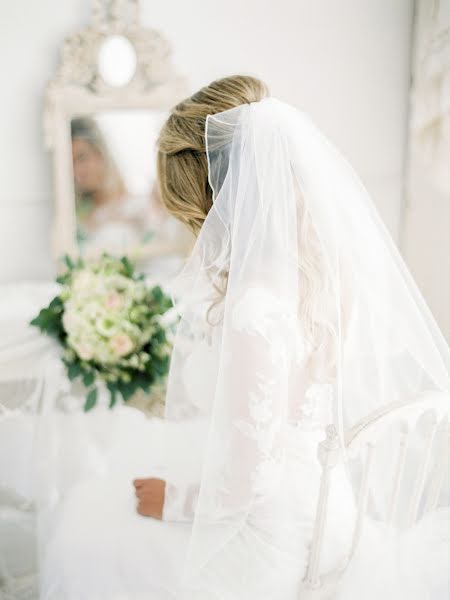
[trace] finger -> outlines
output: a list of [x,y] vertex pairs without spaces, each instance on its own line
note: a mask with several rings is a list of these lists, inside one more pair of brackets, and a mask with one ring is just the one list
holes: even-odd
[[142,488],[135,491],[135,496],[140,499],[144,501],[154,501],[155,499],[155,495],[153,491]]
[[145,497],[150,498],[156,495],[152,488],[145,485],[141,485],[143,486],[137,487],[135,488],[135,492],[136,496],[141,497]]
[[147,517],[152,516],[152,511],[150,507],[144,503],[140,502],[142,503],[139,503],[136,509],[138,513],[139,514]]
[[144,485],[149,484],[153,482],[162,482],[163,480],[156,478],[146,478],[142,479],[137,479],[133,480],[133,485],[136,487],[140,487]]

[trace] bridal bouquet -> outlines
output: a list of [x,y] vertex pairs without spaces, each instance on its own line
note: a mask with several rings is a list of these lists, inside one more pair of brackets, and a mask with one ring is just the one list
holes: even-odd
[[163,316],[172,306],[171,300],[165,295],[160,287],[151,288],[146,285],[143,275],[136,275],[133,266],[126,257],[118,259],[105,254],[95,262],[85,262],[81,259],[74,262],[67,256],[64,260],[68,270],[56,280],[61,284],[61,292],[30,322],[43,332],[56,338],[63,347],[62,359],[67,369],[69,380],[80,378],[88,390],[84,410],[89,410],[96,404],[98,392],[97,384],[102,381],[110,392],[110,407],[114,406],[119,394],[126,402],[139,390],[149,393],[153,386],[160,386],[168,372],[171,349],[169,325],[165,324]]

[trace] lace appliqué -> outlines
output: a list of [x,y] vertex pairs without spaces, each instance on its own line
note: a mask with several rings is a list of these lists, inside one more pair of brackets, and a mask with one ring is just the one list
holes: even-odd
[[297,408],[297,418],[290,423],[302,429],[309,430],[323,427],[332,420],[331,409],[332,405],[333,389],[331,384],[313,383],[307,389]]
[[255,498],[267,496],[278,489],[281,477],[284,454],[282,446],[277,443],[282,426],[283,406],[288,402],[286,385],[289,359],[287,348],[292,328],[292,314],[280,311],[279,300],[265,290],[250,287],[243,298],[236,306],[233,316],[233,324],[235,331],[239,331],[247,340],[247,344],[254,348],[255,365],[250,360],[246,368],[253,370],[247,383],[248,406],[243,406],[243,418],[233,420],[233,425],[248,439],[254,441],[256,457],[253,462],[254,466],[249,476],[251,490]]
[[281,419],[275,417],[273,409],[274,395],[276,388],[276,380],[264,377],[258,373],[257,391],[249,394],[249,415],[251,422],[243,420],[237,420],[233,423],[243,434],[255,442],[260,456],[250,476],[252,492],[257,496],[270,494],[277,487],[281,475],[280,470],[282,463],[282,453],[275,452],[276,438],[281,426]]

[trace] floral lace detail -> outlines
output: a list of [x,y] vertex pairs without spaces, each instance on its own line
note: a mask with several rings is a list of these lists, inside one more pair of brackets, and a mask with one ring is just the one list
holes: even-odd
[[297,407],[296,418],[290,421],[290,425],[295,425],[299,428],[309,430],[319,428],[324,428],[327,424],[331,422],[332,418],[331,412],[333,389],[331,384],[315,383],[311,383],[307,388]]
[[[297,314],[281,303],[279,298],[263,287],[248,286],[232,304],[232,311],[223,318],[229,319],[226,339],[219,331],[215,331],[214,342],[210,346],[202,335],[197,341],[198,357],[191,363],[187,360],[184,378],[209,364],[208,356],[220,351],[221,360],[218,371],[214,370],[215,387],[211,385],[211,400],[224,408],[223,419],[215,426],[214,437],[210,438],[204,468],[207,472],[208,487],[200,490],[202,512],[198,516],[204,522],[225,520],[235,513],[247,514],[253,504],[258,504],[277,492],[283,475],[286,456],[285,424],[295,399],[289,386],[292,373],[300,371],[307,356],[307,347],[302,341]],[[167,485],[164,519],[189,520],[195,515],[198,488]],[[318,389],[311,385],[302,405],[300,419],[306,421],[311,419]],[[194,384],[185,385],[190,395],[200,395],[200,387],[208,386],[208,371],[213,368],[206,366],[206,373]]]
[[277,490],[282,473],[284,454],[280,433],[282,429],[284,410],[288,403],[288,389],[284,388],[292,354],[288,352],[292,345],[292,314],[281,309],[279,299],[264,289],[250,287],[239,302],[235,306],[233,313],[233,330],[240,336],[242,347],[248,348],[249,363],[247,367],[249,372],[241,392],[246,392],[248,401],[246,406],[243,401],[241,408],[242,417],[233,420],[233,424],[245,438],[254,442],[253,455],[253,467],[249,474],[250,487],[255,499],[268,495]]
[[257,495],[264,495],[270,493],[277,485],[280,475],[280,467],[282,463],[282,455],[277,456],[274,452],[275,439],[281,425],[281,419],[274,416],[273,405],[276,388],[276,380],[265,378],[258,373],[258,391],[249,394],[249,416],[252,422],[245,420],[237,420],[233,423],[242,433],[255,442],[260,454],[260,459],[250,476],[252,490]]

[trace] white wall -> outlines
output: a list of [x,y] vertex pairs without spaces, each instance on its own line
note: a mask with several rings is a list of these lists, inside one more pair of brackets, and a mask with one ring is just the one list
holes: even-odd
[[[324,0],[233,0],[224,1],[198,0],[172,2],[141,0],[144,24],[160,29],[173,44],[175,62],[180,72],[188,76],[193,90],[215,78],[239,72],[255,74],[266,80],[273,94],[306,110],[349,158],[372,194],[393,234],[397,239],[402,203],[402,178],[407,108],[412,0],[346,0],[339,2]],[[4,79],[0,96],[0,174],[2,185],[0,193],[0,282],[51,277],[53,270],[49,248],[49,230],[51,219],[51,195],[50,159],[43,149],[41,119],[43,91],[57,64],[59,48],[64,36],[86,24],[89,17],[89,0],[17,0],[13,2],[2,0],[0,70]]]

